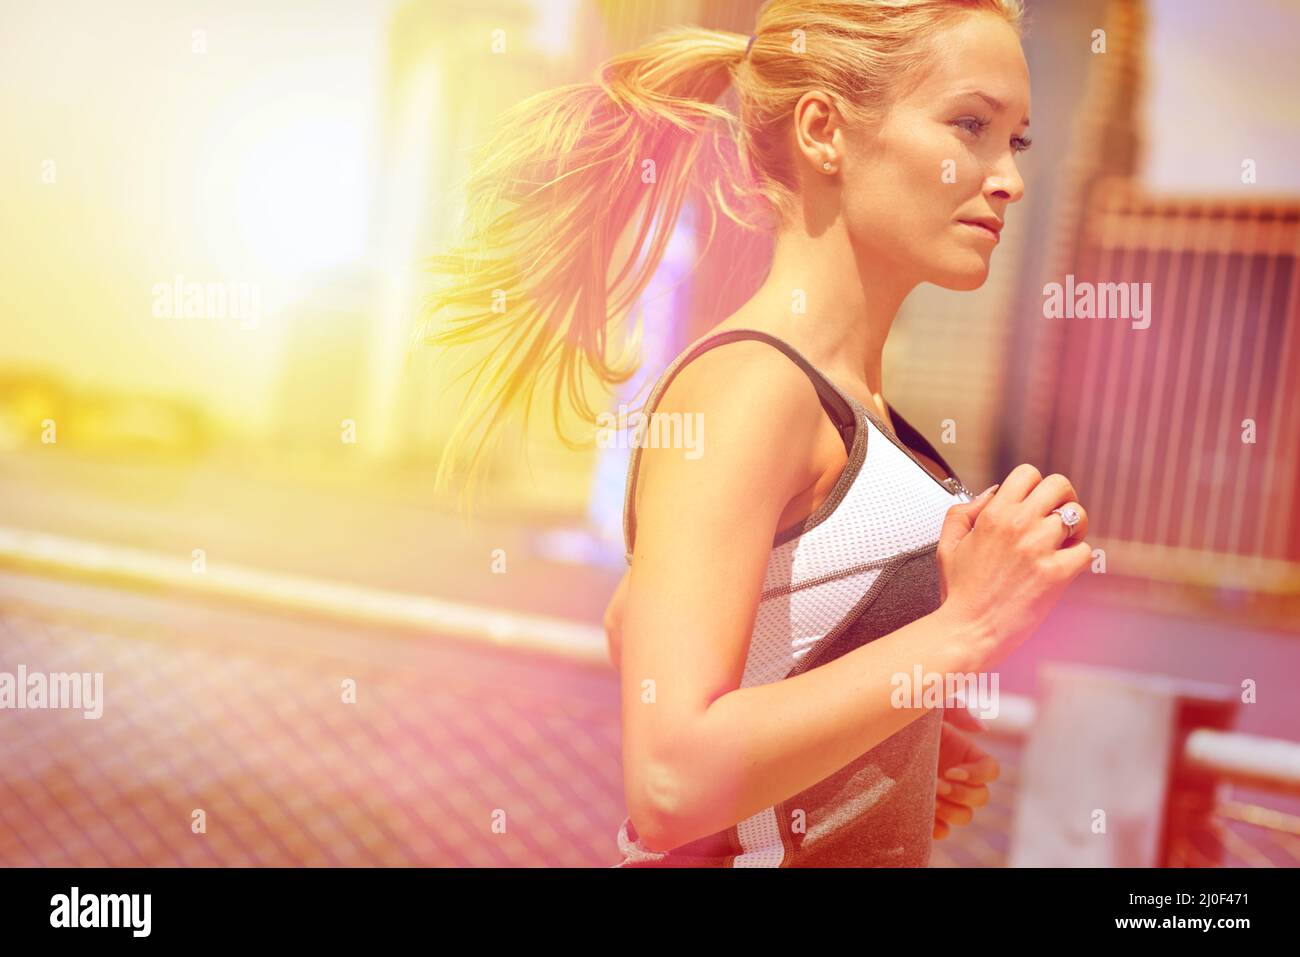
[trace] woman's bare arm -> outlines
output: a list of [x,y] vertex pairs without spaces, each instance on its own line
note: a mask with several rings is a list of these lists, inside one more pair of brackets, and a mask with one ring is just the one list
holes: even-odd
[[665,850],[725,828],[829,776],[924,713],[891,706],[891,677],[897,673],[970,671],[977,666],[977,637],[939,611],[800,676],[757,687],[739,688],[772,542],[787,504],[819,476],[809,471],[817,442],[834,431],[807,376],[784,356],[760,343],[734,343],[704,355],[687,366],[661,397],[658,411],[704,415],[705,453],[693,461],[674,448],[643,448],[635,546],[624,615],[621,660],[625,787],[628,809],[642,842],[651,849]]
[[608,653],[611,664],[617,671],[620,662],[622,629],[622,622],[625,611],[626,596],[630,577],[630,569],[624,573],[607,606],[603,618],[603,624],[607,637]]
[[667,828],[648,847],[662,851],[719,831],[824,779],[924,714],[925,708],[895,708],[891,702],[894,674],[911,677],[916,666],[925,674],[968,673],[979,669],[982,636],[941,609],[795,678],[731,691],[716,699],[694,725],[692,736],[676,754],[674,803],[660,811]]

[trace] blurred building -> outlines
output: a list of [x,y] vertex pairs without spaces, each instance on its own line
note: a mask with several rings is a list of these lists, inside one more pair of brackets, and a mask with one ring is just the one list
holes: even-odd
[[[1043,115],[1038,92],[1071,64],[1070,49],[1078,49],[1083,71],[1070,79],[1076,101],[1059,148],[1036,159],[1053,161],[1050,215],[1036,205],[1026,232],[1028,245],[1012,303],[999,428],[1002,443],[995,480],[1021,460],[1070,475],[1090,511],[1089,543],[1106,551],[1109,574],[1219,590],[1230,606],[1245,589],[1276,596],[1300,594],[1300,343],[1296,256],[1300,234],[1300,181],[1280,157],[1269,119],[1289,112],[1276,97],[1243,99],[1242,109],[1259,116],[1258,132],[1224,148],[1212,135],[1204,148],[1219,159],[1190,176],[1146,159],[1151,152],[1168,157],[1168,140],[1204,107],[1192,90],[1179,95],[1178,73],[1193,50],[1214,67],[1220,87],[1241,91],[1293,88],[1300,70],[1267,39],[1222,58],[1221,9],[1204,5],[1111,0],[1088,15],[1076,4],[1051,6],[1067,34],[1037,34],[1053,52],[1053,71],[1035,71],[1034,114]],[[1044,297],[1049,283],[1149,291],[1146,318],[1048,318]],[[1296,32],[1300,9],[1275,5],[1262,12],[1274,29],[1249,28],[1252,37]],[[1062,41],[1104,30],[1105,53]],[[1154,85],[1166,114],[1153,119],[1145,104]],[[1161,32],[1151,31],[1152,9],[1163,13]]]

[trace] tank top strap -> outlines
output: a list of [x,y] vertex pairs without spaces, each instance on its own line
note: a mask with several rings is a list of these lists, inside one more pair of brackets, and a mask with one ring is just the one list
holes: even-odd
[[912,449],[917,449],[938,463],[948,476],[955,478],[957,474],[948,462],[929,440],[909,422],[905,419],[899,411],[890,404],[889,411],[894,424],[897,437],[906,446]]
[[[784,353],[809,376],[824,407],[842,437],[847,451],[852,448],[859,421],[853,409],[857,402],[845,393],[793,346],[783,339],[761,330],[744,328],[723,331],[706,336],[689,347],[672,362],[657,381],[643,408],[643,415],[649,417],[670,383],[685,366],[703,353],[726,343],[750,339],[767,342]],[[625,494],[623,519],[626,561],[630,565],[634,547],[636,526],[634,503],[641,449],[639,443],[633,443],[628,470]]]

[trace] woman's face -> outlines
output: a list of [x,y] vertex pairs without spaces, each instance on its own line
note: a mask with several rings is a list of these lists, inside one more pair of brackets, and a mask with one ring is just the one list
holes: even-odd
[[889,265],[892,274],[916,283],[927,281],[946,288],[968,290],[983,284],[1008,206],[1022,197],[1024,186],[1016,167],[1017,153],[1026,148],[1029,107],[1029,72],[1015,31],[996,15],[977,13],[960,19],[934,37],[935,51],[929,65],[898,96],[877,126],[868,131],[843,130],[847,143],[838,166],[843,179],[842,206],[857,254]]

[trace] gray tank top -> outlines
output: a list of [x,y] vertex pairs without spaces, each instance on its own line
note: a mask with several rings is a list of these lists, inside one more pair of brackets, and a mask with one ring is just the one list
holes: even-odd
[[[648,416],[674,377],[687,363],[709,349],[741,339],[757,339],[777,347],[806,372],[845,443],[849,461],[827,500],[808,518],[775,534],[741,683],[741,688],[782,680],[831,661],[936,609],[940,603],[936,546],[946,511],[972,496],[935,448],[891,407],[897,439],[879,417],[833,383],[790,344],[761,330],[739,329],[707,335],[678,356],[658,380],[643,410]],[[615,867],[722,867],[927,866],[932,842],[941,709],[931,710],[822,781],[722,831],[662,853],[641,846],[630,818],[624,818],[616,839],[623,858]],[[624,506],[625,546],[629,565],[635,548],[635,494],[640,447],[632,448]],[[913,447],[940,464],[949,477],[941,482],[917,460]]]

